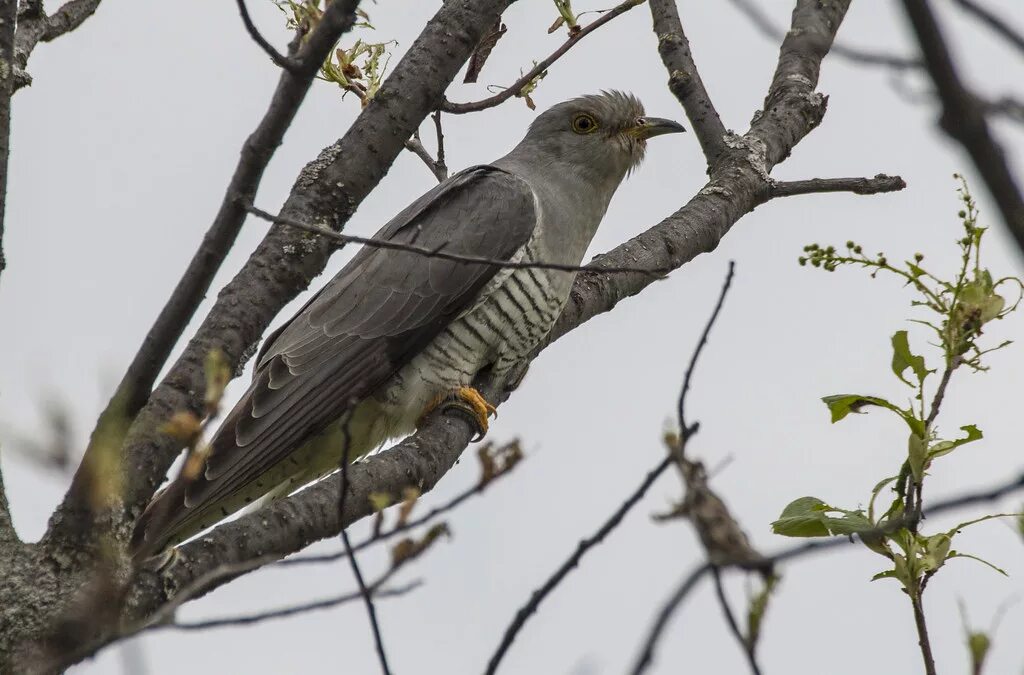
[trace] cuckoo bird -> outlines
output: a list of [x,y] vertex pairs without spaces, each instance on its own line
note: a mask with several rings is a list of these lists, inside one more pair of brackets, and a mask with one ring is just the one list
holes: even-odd
[[[343,457],[359,458],[388,441],[412,433],[427,410],[454,405],[470,413],[482,436],[494,409],[471,385],[484,369],[497,385],[511,378],[523,360],[550,330],[567,300],[575,273],[529,266],[515,268],[430,257],[412,251],[369,247],[363,249],[290,320],[267,338],[257,359],[252,383],[212,437],[206,461],[200,472],[184,472],[153,499],[137,523],[132,542],[136,556],[148,556],[181,542],[244,507],[281,497],[337,469]],[[523,140],[501,159],[460,171],[416,200],[380,230],[373,238],[496,261],[580,264],[618,185],[643,159],[648,138],[685,130],[678,122],[646,116],[637,97],[612,91],[559,103],[536,117]]]

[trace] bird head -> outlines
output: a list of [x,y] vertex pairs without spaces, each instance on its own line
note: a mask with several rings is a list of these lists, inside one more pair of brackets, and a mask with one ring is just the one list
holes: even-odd
[[616,184],[643,160],[648,139],[661,135],[686,131],[682,125],[671,120],[647,116],[641,103],[635,96],[617,91],[609,91],[578,97],[553,106],[535,119],[521,145],[528,147],[534,157],[570,169],[575,169],[599,183],[612,182]]

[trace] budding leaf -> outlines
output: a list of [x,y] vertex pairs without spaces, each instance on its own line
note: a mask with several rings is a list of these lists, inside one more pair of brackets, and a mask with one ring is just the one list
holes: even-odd
[[923,478],[925,467],[928,457],[928,453],[926,441],[922,437],[915,433],[911,433],[908,440],[908,461],[915,483],[920,483]]
[[773,532],[784,536],[799,537],[819,537],[833,535],[848,535],[867,530],[873,529],[873,523],[860,511],[849,511],[831,506],[815,497],[803,497],[795,500],[785,507],[779,518],[771,524]]
[[932,371],[927,369],[924,358],[911,352],[908,341],[907,331],[903,330],[895,333],[892,337],[893,356],[892,361],[892,369],[895,375],[903,382],[909,386],[918,386],[904,378],[904,373],[908,368],[912,370],[920,384]]
[[967,437],[950,441],[940,441],[932,445],[928,454],[930,459],[948,454],[958,447],[982,438],[984,434],[974,425],[961,426],[961,430],[967,432]]

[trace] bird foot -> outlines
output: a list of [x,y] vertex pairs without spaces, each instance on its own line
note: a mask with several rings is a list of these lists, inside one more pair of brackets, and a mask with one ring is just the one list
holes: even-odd
[[472,440],[473,442],[481,440],[489,429],[489,416],[497,417],[497,409],[487,401],[479,391],[472,387],[459,387],[459,388],[449,393],[437,395],[427,406],[420,418],[420,422],[430,413],[439,408],[443,410],[453,409],[461,412],[469,417],[476,427],[476,435]]

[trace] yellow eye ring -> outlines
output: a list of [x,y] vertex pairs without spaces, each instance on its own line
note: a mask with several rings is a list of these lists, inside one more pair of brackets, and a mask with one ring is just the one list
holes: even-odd
[[589,134],[598,129],[598,122],[593,116],[587,113],[579,113],[572,118],[572,130],[578,134]]

